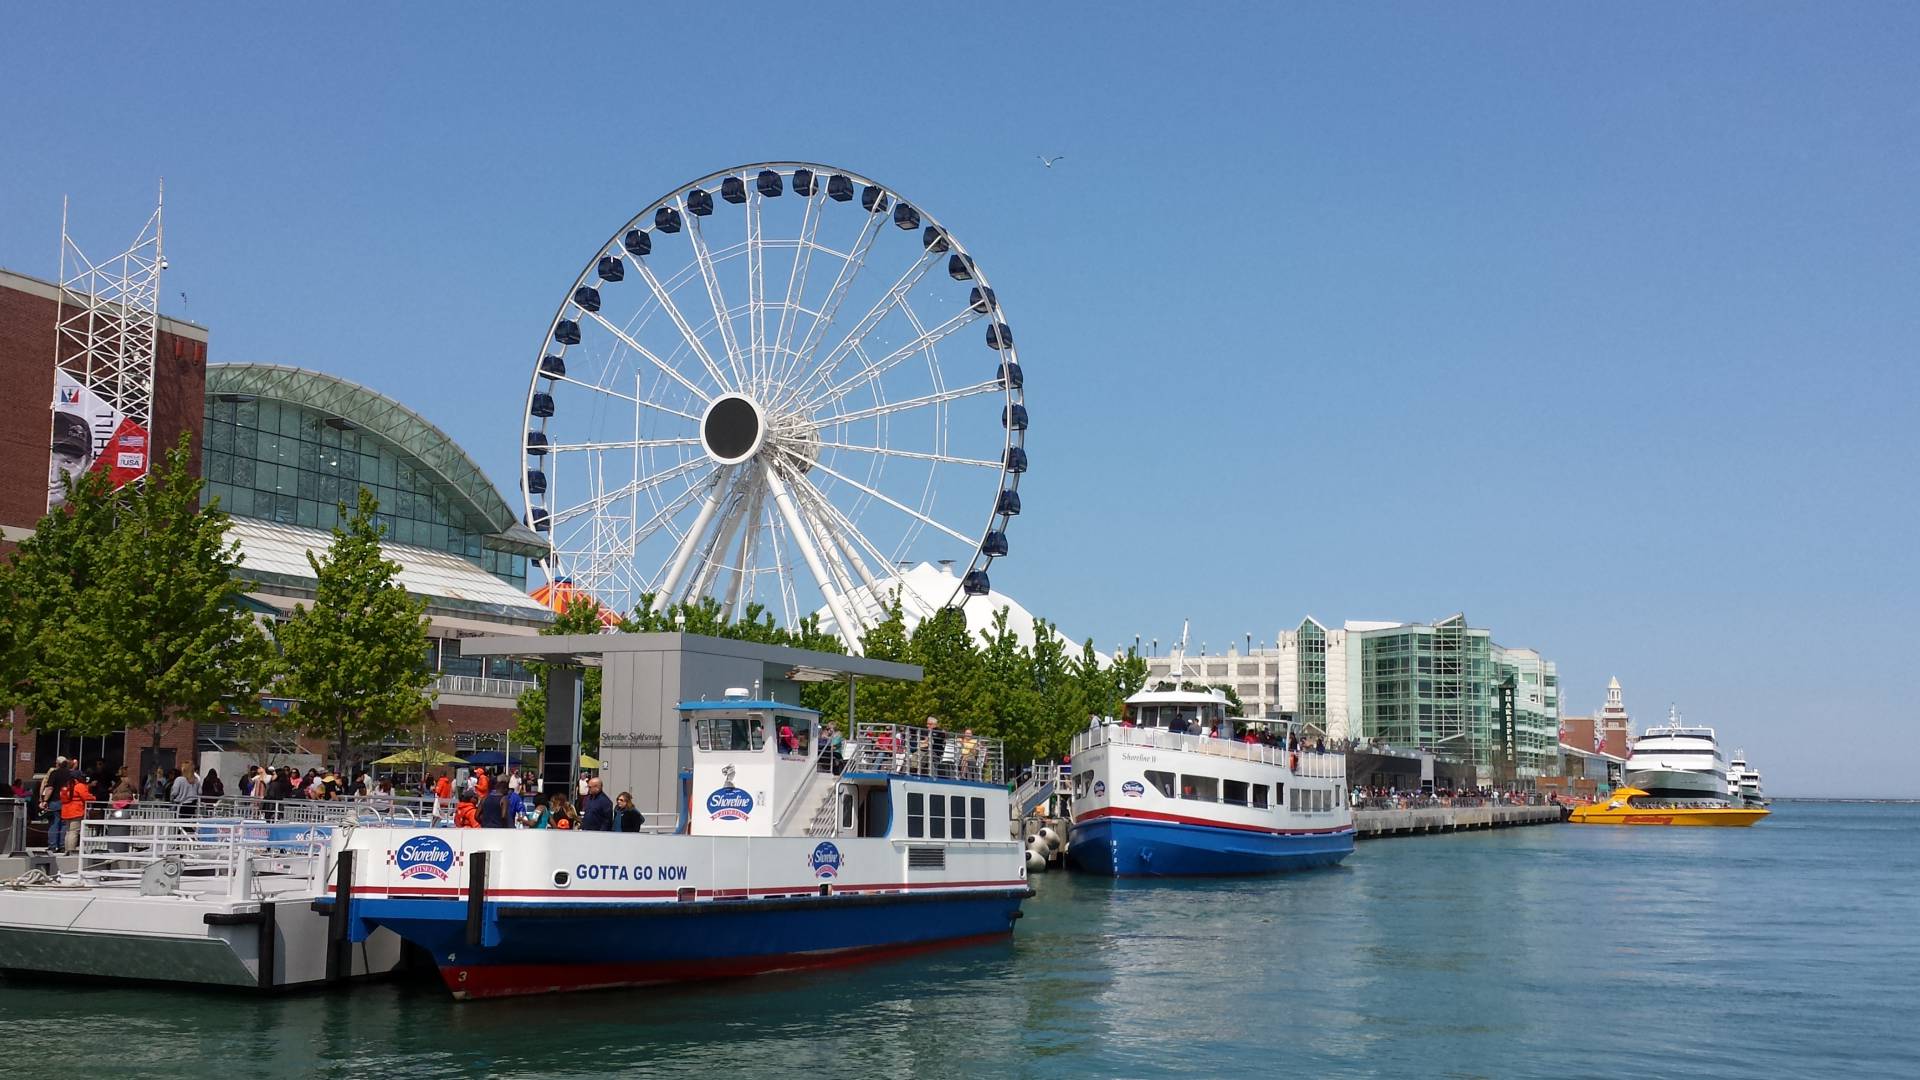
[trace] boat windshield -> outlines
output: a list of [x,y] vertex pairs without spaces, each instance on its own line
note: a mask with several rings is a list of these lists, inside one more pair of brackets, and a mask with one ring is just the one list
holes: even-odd
[[1126,719],[1138,726],[1160,728],[1176,733],[1198,733],[1204,730],[1223,726],[1225,718],[1224,706],[1214,703],[1181,702],[1177,703],[1146,703],[1127,706]]
[[738,716],[703,716],[694,721],[698,748],[703,751],[759,751],[764,747],[766,737],[763,719],[758,713]]

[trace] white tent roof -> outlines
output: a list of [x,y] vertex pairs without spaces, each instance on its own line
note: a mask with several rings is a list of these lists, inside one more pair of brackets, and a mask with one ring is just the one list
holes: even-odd
[[[468,613],[534,623],[551,622],[553,612],[513,586],[460,556],[427,548],[383,542],[382,554],[399,564],[398,582],[411,594],[426,598],[430,609]],[[239,542],[244,556],[239,576],[261,581],[263,585],[311,589],[314,578],[307,552],[323,558],[332,538],[332,532],[250,518],[232,517],[229,536]]]
[[[849,594],[849,602],[860,610],[862,617],[877,621],[883,617],[897,588],[900,592],[904,621],[909,632],[924,618],[950,603],[965,599],[963,610],[969,632],[979,641],[978,634],[991,631],[998,610],[1008,611],[1008,626],[1022,644],[1030,649],[1034,643],[1033,614],[1015,600],[996,591],[973,597],[958,596],[959,580],[951,569],[924,563]],[[837,625],[830,611],[824,608],[817,612],[822,630],[837,633]],[[1053,635],[1070,653],[1077,654],[1083,645],[1056,630]],[[1108,654],[1096,652],[1102,664],[1110,661]]]

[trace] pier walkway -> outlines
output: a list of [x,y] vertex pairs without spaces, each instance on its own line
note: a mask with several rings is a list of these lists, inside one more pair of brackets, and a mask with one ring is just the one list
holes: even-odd
[[1557,823],[1562,820],[1560,808],[1553,805],[1527,806],[1503,805],[1439,806],[1403,809],[1356,809],[1353,813],[1357,840],[1391,836]]

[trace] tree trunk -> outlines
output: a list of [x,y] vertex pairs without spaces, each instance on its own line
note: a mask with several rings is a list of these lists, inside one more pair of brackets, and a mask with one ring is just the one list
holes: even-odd
[[347,729],[346,718],[343,713],[338,720],[338,740],[336,745],[337,767],[337,773],[343,780],[347,778],[349,771],[347,767]]

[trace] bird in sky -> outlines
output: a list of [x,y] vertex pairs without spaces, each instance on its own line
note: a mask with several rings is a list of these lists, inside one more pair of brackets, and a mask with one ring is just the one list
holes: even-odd
[[1036,155],[1045,168],[1051,169],[1056,161],[1063,160],[1065,155],[1061,154],[1050,157],[1043,155]]

